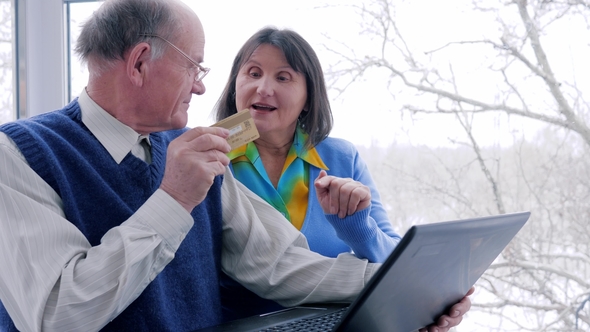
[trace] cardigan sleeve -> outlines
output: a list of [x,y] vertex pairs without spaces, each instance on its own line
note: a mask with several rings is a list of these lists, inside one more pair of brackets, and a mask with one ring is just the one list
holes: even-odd
[[395,232],[381,201],[380,195],[367,166],[355,147],[351,143],[341,139],[328,139],[326,146],[318,147],[322,157],[330,169],[327,174],[342,177],[349,177],[369,187],[371,192],[371,207],[341,219],[336,215],[327,214],[325,217],[335,230],[338,237],[349,246],[357,257],[367,259],[371,262],[384,262],[402,238]]

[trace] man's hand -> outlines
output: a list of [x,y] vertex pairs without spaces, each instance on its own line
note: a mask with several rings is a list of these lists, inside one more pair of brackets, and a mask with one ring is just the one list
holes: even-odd
[[461,301],[451,307],[449,311],[448,315],[444,315],[440,317],[436,323],[428,326],[419,330],[419,332],[446,332],[453,327],[458,325],[462,320],[465,313],[469,310],[471,306],[471,302],[469,297],[474,291],[474,287],[472,287]]
[[343,218],[365,208],[369,207],[371,203],[371,193],[368,187],[359,182],[349,178],[341,178],[327,175],[326,171],[322,170],[314,182],[317,196],[324,213],[329,214],[338,214],[339,218]]
[[228,129],[216,127],[196,127],[184,133],[170,143],[167,152],[165,173],[160,188],[165,191],[177,201],[189,212],[204,200],[216,176],[225,173],[225,167],[230,163],[226,153],[230,151],[230,147],[226,140],[229,135]]

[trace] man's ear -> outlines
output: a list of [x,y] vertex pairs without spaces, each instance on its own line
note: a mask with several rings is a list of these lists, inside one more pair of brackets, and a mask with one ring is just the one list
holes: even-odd
[[148,69],[148,64],[151,57],[151,46],[147,43],[143,42],[134,46],[128,53],[126,64],[127,75],[132,83],[136,86],[140,87],[143,85]]

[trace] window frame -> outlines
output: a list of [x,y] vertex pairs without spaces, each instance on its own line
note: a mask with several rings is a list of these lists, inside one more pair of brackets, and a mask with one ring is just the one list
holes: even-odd
[[13,7],[14,28],[13,45],[14,56],[13,63],[14,118],[25,118],[56,109],[61,108],[72,99],[71,86],[71,59],[69,55],[71,50],[69,33],[70,29],[70,6],[75,3],[88,2],[101,2],[97,0],[11,0]]

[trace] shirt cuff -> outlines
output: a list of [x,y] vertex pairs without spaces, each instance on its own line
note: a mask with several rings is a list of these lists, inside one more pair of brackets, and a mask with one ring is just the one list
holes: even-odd
[[377,272],[381,267],[382,265],[382,263],[368,263],[367,267],[365,271],[365,277],[364,279],[365,283],[365,287],[367,284],[371,279]]

